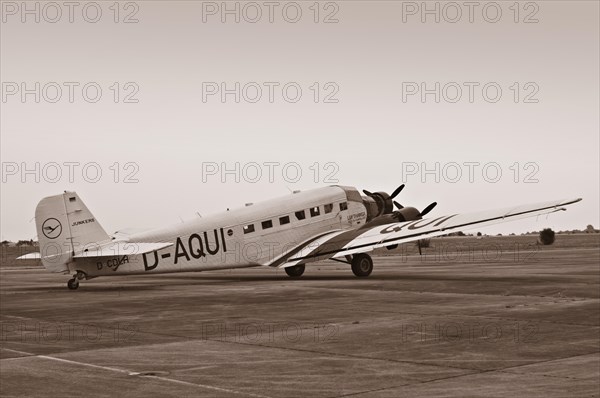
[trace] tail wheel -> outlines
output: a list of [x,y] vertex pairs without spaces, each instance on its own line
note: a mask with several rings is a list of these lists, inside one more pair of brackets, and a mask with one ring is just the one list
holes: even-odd
[[354,255],[352,261],[351,265],[354,275],[358,277],[367,277],[372,273],[373,269],[373,262],[371,258],[368,254],[360,253],[361,254]]
[[305,270],[305,265],[295,265],[297,266],[286,267],[285,270],[288,276],[293,277],[291,278],[296,278],[301,277]]

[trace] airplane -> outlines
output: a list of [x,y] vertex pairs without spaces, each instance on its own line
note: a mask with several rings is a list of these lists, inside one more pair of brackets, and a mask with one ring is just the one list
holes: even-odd
[[106,276],[216,270],[252,267],[283,268],[288,276],[296,279],[304,274],[306,264],[327,259],[347,263],[356,277],[368,277],[373,270],[373,261],[368,252],[381,248],[393,249],[403,243],[504,222],[567,210],[563,207],[578,202],[582,198],[552,201],[488,211],[424,218],[437,205],[435,201],[420,211],[413,207],[405,207],[394,200],[404,187],[403,183],[391,193],[364,191],[362,195],[355,187],[334,185],[301,192],[295,191],[287,196],[254,204],[248,203],[243,207],[169,226],[142,231],[122,230],[109,236],[75,191],[43,198],[36,207],[35,220],[41,252],[24,255],[18,259],[40,258],[47,271],[73,275],[66,285],[70,290],[78,289],[79,281]]

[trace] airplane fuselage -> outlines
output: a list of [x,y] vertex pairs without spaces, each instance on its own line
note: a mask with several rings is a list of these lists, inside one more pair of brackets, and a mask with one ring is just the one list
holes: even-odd
[[271,263],[300,244],[321,233],[358,228],[367,222],[368,212],[361,196],[356,189],[350,187],[332,186],[298,193],[205,217],[166,227],[130,235],[127,240],[131,245],[143,242],[172,242],[170,247],[139,255],[120,255],[108,258],[78,259],[69,263],[69,271],[82,272],[88,277],[128,274],[158,273],[211,270],[260,266]]
[[72,273],[73,277],[67,283],[68,289],[76,290],[80,280],[103,276],[199,271],[264,266],[283,268],[289,277],[296,278],[303,274],[307,263],[330,259],[348,263],[355,277],[367,277],[373,272],[373,261],[368,252],[382,248],[393,249],[400,244],[472,228],[562,211],[564,206],[579,202],[581,198],[558,200],[462,214],[455,214],[423,219],[438,203],[433,202],[420,211],[414,207],[406,207],[394,200],[404,188],[403,183],[391,193],[363,191],[363,196],[353,187],[331,186],[293,194],[206,217],[199,217],[191,221],[137,233],[117,232],[111,236],[103,228],[76,192],[66,191],[62,194],[45,197],[36,206],[35,215],[40,251],[19,257],[19,259],[39,258],[49,272]]

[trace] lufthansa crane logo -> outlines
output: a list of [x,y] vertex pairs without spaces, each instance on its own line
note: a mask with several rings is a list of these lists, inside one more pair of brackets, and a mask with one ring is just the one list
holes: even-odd
[[42,226],[42,231],[44,235],[49,239],[54,239],[61,235],[62,230],[62,226],[59,220],[55,218],[49,218],[45,220]]

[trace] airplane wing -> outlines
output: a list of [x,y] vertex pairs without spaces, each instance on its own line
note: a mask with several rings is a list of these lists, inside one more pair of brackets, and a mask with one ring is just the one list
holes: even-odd
[[366,252],[385,247],[392,247],[399,244],[442,235],[535,216],[545,215],[559,211],[567,210],[563,207],[575,203],[582,199],[560,200],[512,207],[508,208],[461,214],[454,214],[440,217],[401,222],[395,222],[391,214],[375,219],[358,229],[342,231],[334,231],[317,236],[302,243],[268,265],[283,268],[315,261],[346,256]]

